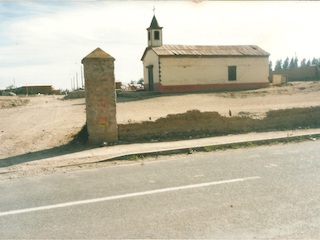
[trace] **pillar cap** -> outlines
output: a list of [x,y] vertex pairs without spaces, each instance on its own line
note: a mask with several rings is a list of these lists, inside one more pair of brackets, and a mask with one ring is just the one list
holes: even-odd
[[109,59],[114,61],[115,59],[110,55],[104,51],[100,48],[97,48],[89,54],[84,58],[83,57],[82,62],[86,60],[101,59]]

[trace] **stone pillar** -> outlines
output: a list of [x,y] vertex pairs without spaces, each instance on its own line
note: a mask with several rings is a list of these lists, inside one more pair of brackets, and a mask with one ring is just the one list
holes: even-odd
[[110,143],[118,141],[118,130],[116,118],[116,100],[115,89],[114,66],[114,58],[99,48],[98,48],[82,59],[82,63],[84,66],[85,88],[86,102],[86,114],[87,128],[89,136],[89,144],[100,144],[104,142]]

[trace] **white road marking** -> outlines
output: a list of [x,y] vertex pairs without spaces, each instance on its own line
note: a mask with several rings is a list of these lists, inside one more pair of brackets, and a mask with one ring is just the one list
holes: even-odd
[[216,185],[239,182],[250,180],[260,179],[259,175],[253,177],[241,178],[226,180],[211,182],[196,184],[182,186],[176,187],[166,188],[153,190],[141,192],[132,193],[120,195],[111,196],[100,198],[92,199],[77,201],[63,203],[51,205],[36,207],[10,211],[4,212],[0,212],[0,217],[2,216],[13,215],[31,212],[47,210],[68,207],[78,205],[94,203],[113,200],[121,199],[140,196],[155,194],[188,189],[211,186]]
[[279,166],[275,164],[268,164],[270,165],[265,165],[266,168],[270,168],[277,167]]

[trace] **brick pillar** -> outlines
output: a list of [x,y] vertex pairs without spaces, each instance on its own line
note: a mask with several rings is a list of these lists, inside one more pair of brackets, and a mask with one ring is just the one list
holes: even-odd
[[114,66],[114,58],[99,48],[98,48],[82,59],[82,63],[84,66],[85,88],[86,102],[86,114],[87,128],[89,136],[89,144],[100,144],[104,142],[110,143],[118,141],[118,131],[116,117],[116,100],[115,89]]

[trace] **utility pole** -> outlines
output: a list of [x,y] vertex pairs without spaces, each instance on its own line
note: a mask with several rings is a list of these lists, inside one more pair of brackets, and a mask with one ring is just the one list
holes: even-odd
[[76,81],[77,91],[79,89],[78,82],[78,73],[76,71]]
[[80,71],[81,69],[81,85],[83,89],[84,87],[84,83],[83,79],[84,81],[83,76],[83,69],[81,64],[80,68],[81,67]]

